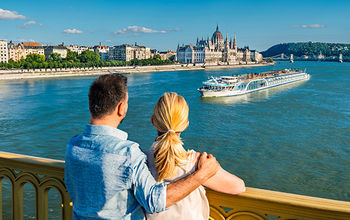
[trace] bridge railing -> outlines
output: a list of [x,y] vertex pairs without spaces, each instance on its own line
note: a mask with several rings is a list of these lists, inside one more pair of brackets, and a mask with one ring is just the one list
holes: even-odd
[[[255,220],[286,219],[316,219],[320,220],[337,219],[350,219],[350,202],[339,201],[292,194],[253,188],[247,188],[246,192],[238,196],[234,196],[207,190],[207,194],[210,205],[210,219],[221,220],[227,219],[234,220],[242,220],[240,219]],[[2,219],[2,189],[1,182],[3,178],[8,178],[12,187],[12,211],[14,220],[23,220],[23,188],[24,184],[28,183],[32,184],[35,190],[36,204],[36,219],[43,220],[48,218],[48,192],[51,188],[55,188],[59,193],[61,197],[61,203],[62,219],[67,220],[72,220],[72,204],[68,193],[64,184],[64,161],[29,156],[4,152],[0,152],[0,220]]]
[[23,220],[23,190],[24,184],[29,183],[34,187],[36,200],[36,219],[40,220],[44,220],[48,219],[48,193],[51,188],[55,188],[60,194],[61,200],[62,219],[66,219],[68,220],[72,219],[72,209],[70,197],[65,187],[64,180],[64,161],[29,156],[4,152],[0,152],[0,212],[1,210],[0,220],[2,219],[2,180],[7,177],[12,187],[12,214],[14,220]]

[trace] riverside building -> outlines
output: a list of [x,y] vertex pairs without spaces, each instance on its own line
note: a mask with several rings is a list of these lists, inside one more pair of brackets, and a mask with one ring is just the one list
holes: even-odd
[[[196,45],[194,47],[192,44],[180,46],[178,44],[177,53],[177,58],[178,62],[183,63],[199,63],[211,65],[222,65],[226,64],[228,65],[241,64],[245,64],[252,63],[256,61],[261,62],[262,60],[262,55],[255,50],[253,55],[249,49],[250,48],[243,48],[241,49],[237,47],[236,37],[234,35],[234,40],[229,40],[227,35],[225,41],[222,34],[219,30],[218,25],[216,29],[211,38],[206,40],[202,39],[202,40],[197,39]],[[254,56],[254,60],[252,60],[252,55]]]
[[4,40],[0,40],[0,64],[1,62],[3,63],[7,63],[8,61],[8,51],[7,42]]
[[250,54],[252,61],[256,61],[254,62],[259,63],[263,61],[263,57],[262,54],[255,50],[251,50],[250,53]]
[[73,52],[78,52],[76,53],[81,54],[83,51],[88,50],[90,49],[86,46],[73,45],[69,45],[68,47],[67,45],[67,49],[68,49]]
[[34,54],[45,55],[43,46],[39,43],[35,42],[24,42],[22,43],[25,49],[25,52],[26,56],[30,54]]
[[124,45],[115,46],[110,48],[109,51],[109,60],[116,60],[129,61],[133,59],[147,59],[151,57],[151,52],[150,48],[144,46],[140,46],[136,44],[134,45],[122,44]]
[[159,52],[159,54],[162,60],[166,60],[168,59],[172,60],[176,60],[176,53],[177,52],[173,51],[168,50],[168,51]]
[[44,54],[47,58],[50,54],[54,53],[58,53],[61,57],[62,58],[66,58],[67,56],[67,47],[65,47],[63,43],[61,45],[55,46],[45,46],[44,49]]
[[24,46],[22,43],[13,43],[11,40],[9,44],[8,42],[8,60],[12,60],[11,59],[16,62],[17,62],[22,59],[24,59],[26,58],[26,54]]
[[108,60],[109,58],[109,47],[105,46],[103,46],[101,42],[100,42],[98,46],[94,46],[93,49],[94,52],[98,54],[99,54],[101,60],[104,61]]

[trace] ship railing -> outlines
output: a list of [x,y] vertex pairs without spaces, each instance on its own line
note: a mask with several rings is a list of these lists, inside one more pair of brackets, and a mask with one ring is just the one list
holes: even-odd
[[[232,196],[207,189],[207,195],[210,205],[210,220],[238,219],[259,220],[286,219],[316,219],[320,220],[337,219],[350,219],[350,202],[340,201],[279,192],[248,187],[246,192],[240,195]],[[2,188],[1,184],[3,179],[7,178],[12,188],[12,220],[23,220],[23,186],[27,183],[33,185],[35,192],[34,194],[36,202],[36,219],[43,220],[48,218],[48,192],[52,187],[58,191],[61,198],[61,218],[65,220],[72,220],[72,204],[68,193],[64,184],[64,161],[10,153],[6,152],[0,152],[0,220],[2,220],[3,213],[2,206]]]

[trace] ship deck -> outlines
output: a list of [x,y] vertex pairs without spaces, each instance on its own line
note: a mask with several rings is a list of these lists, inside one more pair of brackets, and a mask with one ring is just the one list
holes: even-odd
[[299,72],[295,71],[287,72],[279,71],[270,71],[272,72],[258,73],[254,73],[241,75],[237,76],[239,80],[247,82],[252,80],[268,78],[273,77],[275,77],[275,74],[279,74],[277,75],[281,76],[287,75],[297,73]]

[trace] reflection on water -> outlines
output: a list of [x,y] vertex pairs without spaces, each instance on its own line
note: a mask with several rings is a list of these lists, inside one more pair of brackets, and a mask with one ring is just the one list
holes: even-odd
[[228,105],[245,104],[254,102],[258,102],[275,96],[286,91],[302,85],[306,81],[300,81],[294,83],[283,85],[262,90],[259,91],[246,94],[237,96],[219,97],[201,97],[201,101],[207,103],[219,104]]

